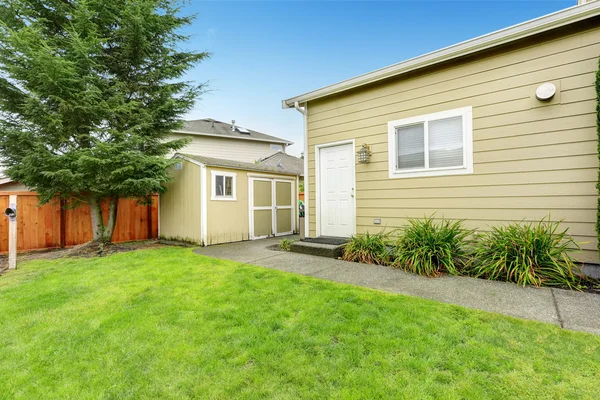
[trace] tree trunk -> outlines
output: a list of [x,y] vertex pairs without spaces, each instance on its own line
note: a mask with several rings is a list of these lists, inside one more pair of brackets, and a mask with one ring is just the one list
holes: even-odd
[[93,237],[93,241],[98,242],[103,241],[104,226],[102,212],[101,204],[99,198],[95,196],[88,197],[91,217]]
[[111,242],[116,224],[119,198],[115,196],[110,198],[109,207],[108,214],[109,212],[107,224],[104,228],[103,237],[103,241],[107,243]]
[[101,201],[98,197],[94,196],[88,197],[90,207],[93,237],[93,242],[107,243],[111,242],[116,224],[118,204],[119,197],[114,196],[109,198],[108,219],[106,225],[104,224]]

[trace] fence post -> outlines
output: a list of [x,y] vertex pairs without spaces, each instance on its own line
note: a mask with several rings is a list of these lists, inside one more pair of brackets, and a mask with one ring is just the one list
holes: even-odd
[[[17,218],[9,218],[9,238],[8,242],[9,252],[8,257],[9,265],[9,269],[12,270],[16,269],[17,247]],[[9,195],[9,207],[17,211],[17,195]]]

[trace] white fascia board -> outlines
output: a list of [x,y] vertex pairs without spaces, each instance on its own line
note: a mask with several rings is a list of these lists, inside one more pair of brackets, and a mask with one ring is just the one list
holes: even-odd
[[249,137],[248,138],[244,137],[239,137],[225,136],[217,134],[204,133],[200,132],[195,132],[180,130],[176,130],[172,132],[174,133],[187,134],[201,136],[207,136],[216,137],[224,139],[243,140],[256,141],[272,143],[279,143],[287,145],[292,145],[295,143],[293,142],[282,139],[261,139]]
[[578,5],[506,28],[472,39],[389,66],[331,85],[282,101],[282,108],[294,108],[294,102],[302,103],[379,81],[388,78],[451,60],[518,40],[600,15],[600,1],[593,1],[582,5]]

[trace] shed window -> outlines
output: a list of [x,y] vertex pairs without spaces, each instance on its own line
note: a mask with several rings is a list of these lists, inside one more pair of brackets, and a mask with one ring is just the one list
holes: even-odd
[[472,111],[471,107],[452,110],[394,121],[388,122],[389,156],[389,170],[390,178],[438,176],[443,175],[464,174],[473,172],[472,155]]
[[236,200],[236,195],[235,184],[236,174],[227,172],[211,171],[212,179],[212,193],[211,200]]

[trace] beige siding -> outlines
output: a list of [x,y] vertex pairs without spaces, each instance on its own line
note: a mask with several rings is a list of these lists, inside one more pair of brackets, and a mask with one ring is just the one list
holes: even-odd
[[[557,32],[417,74],[314,101],[308,104],[309,155],[310,236],[316,235],[315,180],[315,145],[355,138],[357,145],[368,142],[373,152],[370,165],[356,164],[357,232],[376,231],[382,228],[373,224],[373,218],[382,218],[382,226],[392,229],[402,225],[408,217],[419,217],[436,213],[436,217],[467,220],[467,226],[483,230],[510,221],[536,221],[550,214],[552,220],[563,220],[563,225],[582,245],[585,251],[578,257],[585,261],[598,261],[595,227],[597,199],[596,185],[598,168],[594,84],[600,50],[600,28],[589,25],[570,29],[571,33]],[[473,106],[474,173],[470,175],[401,179],[388,179],[387,130],[388,121],[448,110],[467,106]],[[539,103],[534,96],[535,88],[546,80],[555,83],[559,92],[549,104]]]
[[200,243],[201,241],[200,175],[201,168],[197,165],[181,159],[183,167],[181,170],[174,170],[172,167],[170,172],[175,180],[168,184],[166,193],[161,194],[159,206],[160,232],[161,237],[182,239]]
[[178,152],[188,154],[247,162],[254,162],[259,159],[267,157],[277,152],[277,150],[271,150],[269,145],[274,144],[281,145],[285,152],[285,146],[275,143],[246,140],[231,139],[207,136],[195,135],[172,134],[171,139],[178,139],[186,137],[191,139],[190,143]]
[[[247,172],[215,167],[207,167],[207,188],[208,192],[207,197],[208,202],[207,211],[208,216],[207,231],[207,245],[248,240],[249,240],[248,194],[248,183]],[[211,200],[212,194],[214,190],[212,186],[211,171],[233,173],[237,174],[235,181],[236,189],[236,201],[222,200]]]

